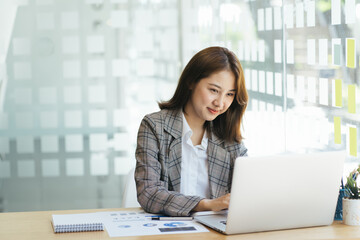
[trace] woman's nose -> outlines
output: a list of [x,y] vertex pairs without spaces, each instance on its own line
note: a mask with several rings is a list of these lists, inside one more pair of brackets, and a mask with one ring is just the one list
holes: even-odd
[[224,97],[223,96],[219,96],[215,99],[214,104],[218,107],[222,107],[224,103]]

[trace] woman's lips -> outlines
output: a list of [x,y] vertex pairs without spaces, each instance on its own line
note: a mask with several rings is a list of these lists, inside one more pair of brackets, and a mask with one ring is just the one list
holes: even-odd
[[216,114],[220,111],[216,110],[213,109],[209,108],[208,108],[208,111],[213,114]]

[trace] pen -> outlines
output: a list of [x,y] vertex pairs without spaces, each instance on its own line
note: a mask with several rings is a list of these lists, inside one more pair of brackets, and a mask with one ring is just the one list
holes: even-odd
[[149,220],[153,220],[166,221],[189,221],[193,220],[193,217],[175,217],[159,216],[154,216],[152,217],[148,217]]

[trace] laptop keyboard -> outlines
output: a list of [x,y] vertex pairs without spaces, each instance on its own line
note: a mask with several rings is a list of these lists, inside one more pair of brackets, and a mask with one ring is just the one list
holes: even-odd
[[220,221],[220,223],[224,224],[225,225],[226,225],[226,221]]

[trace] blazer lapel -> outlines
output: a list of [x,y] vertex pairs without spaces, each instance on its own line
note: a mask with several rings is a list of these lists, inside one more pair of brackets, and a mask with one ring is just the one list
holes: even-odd
[[181,174],[181,169],[182,147],[182,132],[183,124],[182,119],[181,110],[177,111],[172,111],[168,110],[170,111],[165,115],[165,121],[164,130],[169,133],[173,137],[169,137],[168,142],[169,140],[169,154],[167,160],[168,171],[170,183],[175,191],[180,192]]
[[211,198],[216,198],[228,193],[229,193],[228,184],[229,177],[230,173],[230,154],[222,146],[223,141],[219,139],[213,134],[211,134],[211,139],[209,139],[207,152],[208,156],[208,169],[210,189],[210,194]]

